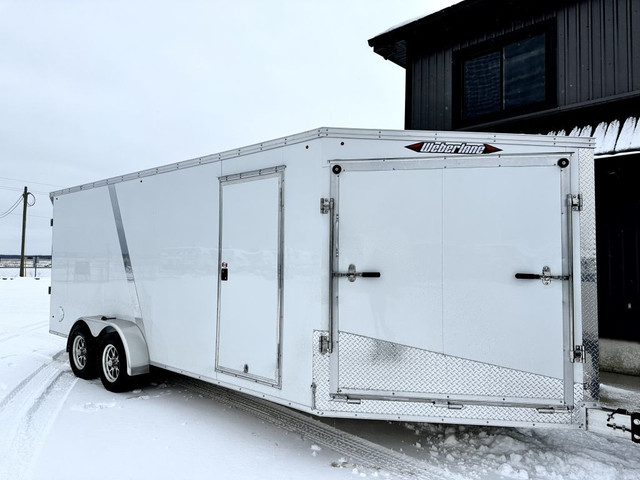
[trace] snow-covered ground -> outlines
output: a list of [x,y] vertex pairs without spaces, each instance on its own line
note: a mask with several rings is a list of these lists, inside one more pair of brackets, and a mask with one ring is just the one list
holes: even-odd
[[[301,435],[289,433],[239,410],[194,393],[161,375],[141,389],[126,394],[115,394],[105,391],[99,381],[79,381],[72,375],[64,349],[65,340],[48,334],[48,278],[0,280],[0,479],[183,479],[217,478],[234,479],[339,479],[369,477],[392,478],[383,465],[357,465],[343,453],[314,444]],[[325,420],[330,424],[440,468],[444,474],[473,479],[616,479],[640,479],[640,445],[587,432],[570,430],[540,430],[412,424],[355,420]],[[640,410],[640,378],[616,376],[607,378],[601,392],[606,403]]]

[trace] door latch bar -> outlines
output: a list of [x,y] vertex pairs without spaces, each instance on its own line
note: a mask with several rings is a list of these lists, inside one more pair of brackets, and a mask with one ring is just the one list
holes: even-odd
[[350,264],[347,272],[334,272],[334,277],[347,277],[350,282],[355,282],[356,277],[371,278],[378,278],[381,276],[380,272],[357,272],[355,264]]
[[520,273],[516,273],[515,276],[516,279],[529,280],[541,280],[544,285],[549,285],[552,280],[569,280],[569,275],[551,275],[550,267],[544,266],[542,270],[542,274]]

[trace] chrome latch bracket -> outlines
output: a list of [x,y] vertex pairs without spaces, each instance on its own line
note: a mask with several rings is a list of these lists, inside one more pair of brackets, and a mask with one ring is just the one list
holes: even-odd
[[330,344],[329,337],[326,335],[320,335],[319,342],[319,351],[322,355],[323,354],[329,353],[329,348]]
[[333,199],[325,198],[321,198],[320,201],[320,213],[322,214],[326,214],[330,213],[333,202]]
[[574,349],[570,353],[570,361],[573,363],[586,363],[586,353],[584,345],[576,345]]
[[569,194],[569,202],[570,206],[573,211],[582,211],[583,209],[583,199],[581,194],[573,195]]

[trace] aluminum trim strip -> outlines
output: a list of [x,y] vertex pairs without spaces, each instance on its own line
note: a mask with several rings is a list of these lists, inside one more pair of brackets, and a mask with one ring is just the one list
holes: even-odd
[[134,319],[145,336],[146,336],[137,286],[135,281],[129,248],[127,243],[125,231],[115,185],[108,185],[109,195],[113,212],[116,229],[124,267],[126,277],[133,310]]

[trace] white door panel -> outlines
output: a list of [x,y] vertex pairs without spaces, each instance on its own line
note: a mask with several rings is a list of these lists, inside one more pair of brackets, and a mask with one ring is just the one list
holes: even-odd
[[341,178],[339,224],[340,245],[339,266],[341,272],[347,272],[350,264],[354,264],[357,270],[382,272],[380,278],[358,278],[355,282],[341,281],[339,309],[340,329],[357,335],[387,339],[392,342],[435,351],[442,351],[442,305],[441,186],[442,178],[441,171],[369,171],[346,175]]
[[218,343],[216,366],[217,370],[274,384],[279,384],[280,312],[280,300],[281,280],[280,276],[281,196],[281,175],[259,176],[246,180],[221,183],[221,217],[220,244],[221,276],[219,298]]
[[559,275],[562,270],[562,226],[560,181],[557,167],[503,167],[475,169],[450,169],[445,172],[443,257],[444,271],[444,353],[524,371],[561,378],[563,371],[563,334],[562,281],[554,281],[545,286],[539,281],[515,280],[515,273],[541,273],[544,266],[549,266],[552,273]]

